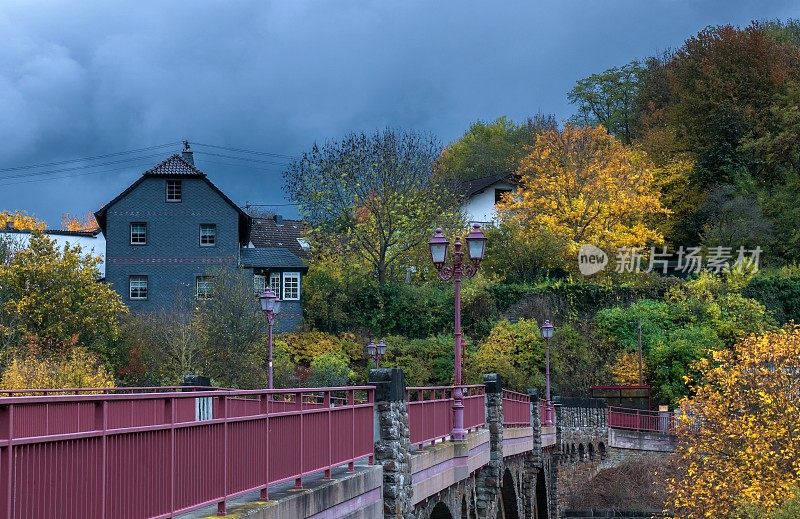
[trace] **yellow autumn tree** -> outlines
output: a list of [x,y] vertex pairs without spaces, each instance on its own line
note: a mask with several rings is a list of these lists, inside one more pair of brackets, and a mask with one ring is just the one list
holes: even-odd
[[89,232],[97,230],[99,226],[94,216],[91,212],[87,212],[83,217],[78,216],[74,216],[68,213],[61,214],[61,226],[62,230],[71,231],[80,231]]
[[17,211],[0,211],[0,228],[5,228],[9,226],[14,229],[19,230],[45,230],[47,223],[23,212]]
[[[639,357],[637,352],[623,351],[618,354],[614,362],[611,366],[610,370],[615,383],[622,385],[632,385],[639,384]],[[646,372],[646,367],[642,359],[642,371]]]
[[654,216],[667,214],[659,199],[659,192],[654,180],[653,166],[643,151],[627,147],[606,132],[603,127],[581,127],[567,125],[561,130],[546,131],[538,135],[531,153],[521,161],[518,171],[520,183],[513,196],[508,196],[498,207],[500,214],[506,222],[522,229],[532,243],[536,243],[537,236],[550,236],[561,245],[563,252],[555,261],[562,267],[575,264],[574,260],[581,245],[593,244],[609,252],[618,247],[631,247],[662,243],[663,237],[649,222]]
[[700,361],[697,367],[701,375],[701,385],[695,388],[695,396],[682,402],[682,414],[676,457],[676,476],[668,482],[670,512],[680,518],[723,517],[742,517],[741,511],[756,506],[768,512],[775,509],[791,498],[800,483],[800,327],[788,326],[783,329],[744,339],[735,345],[733,349],[716,351],[711,359]]

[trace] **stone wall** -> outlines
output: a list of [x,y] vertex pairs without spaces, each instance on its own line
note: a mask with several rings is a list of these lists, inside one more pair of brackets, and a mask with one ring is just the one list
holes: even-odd
[[563,511],[561,518],[566,519],[587,519],[604,518],[627,519],[660,518],[665,518],[661,511],[657,510],[644,511],[603,509],[575,510],[568,509]]

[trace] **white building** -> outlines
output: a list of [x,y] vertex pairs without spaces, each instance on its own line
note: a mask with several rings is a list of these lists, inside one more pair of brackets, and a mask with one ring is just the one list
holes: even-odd
[[[43,233],[56,242],[59,249],[63,249],[68,244],[72,246],[79,245],[84,253],[100,257],[101,261],[98,266],[101,278],[105,277],[106,240],[99,230],[93,231],[74,231],[52,230],[45,230]],[[6,239],[10,240],[20,247],[26,247],[29,241],[31,231],[10,229],[5,229],[0,232],[0,239]]]
[[496,207],[504,194],[512,192],[516,187],[516,181],[512,173],[504,173],[461,183],[455,188],[463,198],[461,209],[470,225],[477,223],[482,226],[496,223],[498,217]]

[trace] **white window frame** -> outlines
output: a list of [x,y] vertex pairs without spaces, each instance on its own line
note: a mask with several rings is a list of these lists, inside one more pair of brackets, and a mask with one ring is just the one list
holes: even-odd
[[[301,277],[300,272],[284,272],[282,276],[283,282],[282,281],[283,291],[283,300],[300,300],[301,296]],[[296,279],[297,285],[296,290],[297,292],[296,297],[291,297],[286,294],[288,293],[287,286],[287,281],[293,280]]]
[[[130,275],[129,278],[129,300],[147,300],[149,295],[149,281],[148,276],[144,275]],[[133,296],[134,286],[134,282],[141,283],[143,280],[143,287],[140,285],[136,287],[137,292],[144,289],[144,296]]]
[[[178,203],[182,201],[182,180],[174,179],[167,179],[165,185],[165,198],[166,202],[173,203]],[[172,193],[170,190],[171,185],[177,185],[177,190],[172,189]],[[174,196],[177,191],[177,197]],[[172,198],[169,196],[172,195]]]
[[[147,222],[130,222],[130,226],[129,239],[131,245],[147,245],[147,241],[148,227]],[[137,233],[137,237],[143,233],[144,241],[140,242],[134,242],[134,226],[142,226],[145,232],[141,233]]]
[[254,274],[253,282],[254,284],[254,290],[256,294],[261,294],[265,290],[266,286],[266,276],[258,274]]
[[281,285],[282,287],[281,272],[271,272],[269,276],[269,287],[280,299],[281,295]]
[[[211,298],[211,292],[213,288],[213,276],[196,276],[196,290],[195,294],[197,300],[207,300]],[[200,288],[201,283],[208,283],[208,287],[201,295]]]
[[[200,224],[199,231],[199,243],[201,247],[216,247],[216,231],[217,227],[216,224]],[[203,243],[204,236],[205,238],[212,237],[212,243]],[[204,235],[204,230],[206,232]]]

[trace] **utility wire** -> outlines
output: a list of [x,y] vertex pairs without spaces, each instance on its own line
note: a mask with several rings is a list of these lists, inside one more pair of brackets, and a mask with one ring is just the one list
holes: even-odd
[[101,163],[83,165],[53,170],[27,172],[10,175],[0,176],[0,180],[4,180],[29,177],[46,175],[89,169],[106,166],[120,164],[128,162],[150,159],[161,156],[161,154],[151,154],[149,155],[145,155]]
[[132,167],[141,164],[150,164],[150,161],[139,161],[141,162],[128,164],[124,167],[100,170],[101,171],[92,171],[52,177],[31,179],[14,181],[15,182],[0,182],[0,186],[7,186],[39,182],[61,179],[72,178],[82,176],[107,173],[129,170]]
[[191,144],[196,146],[200,146],[213,148],[225,150],[234,152],[245,153],[268,156],[272,157],[283,158],[293,160],[299,159],[299,157],[290,155],[280,154],[262,151],[249,150],[245,149],[228,147],[216,145],[192,142]]
[[285,162],[266,161],[268,160],[250,158],[246,157],[239,157],[228,155],[214,153],[201,151],[194,152],[201,155],[205,155],[231,159],[252,162],[261,163],[273,165],[283,166],[287,166],[290,164]]
[[28,165],[5,168],[0,169],[0,172],[23,170],[62,165],[77,162],[82,162],[106,158],[127,154],[153,150],[173,146],[180,144],[180,142],[169,143],[132,150],[118,152],[90,157],[80,158],[54,162]]

